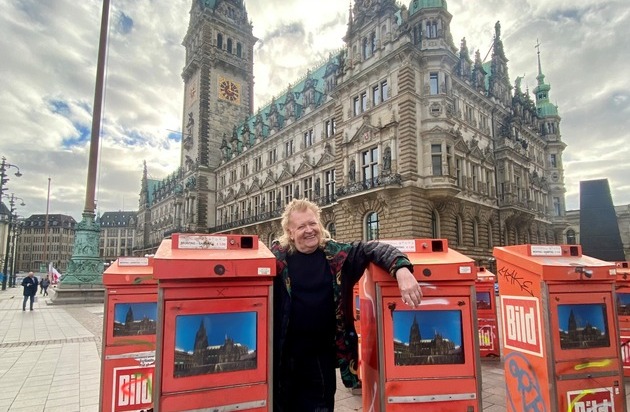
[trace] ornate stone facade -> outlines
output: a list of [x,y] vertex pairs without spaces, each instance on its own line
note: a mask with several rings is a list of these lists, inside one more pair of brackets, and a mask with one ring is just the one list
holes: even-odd
[[[545,83],[540,64],[534,98],[520,88],[520,78],[512,85],[509,78],[500,25],[496,22],[491,59],[482,63],[479,51],[471,58],[464,38],[457,49],[450,34],[451,15],[443,2],[412,1],[407,8],[398,6],[394,0],[355,1],[349,20],[343,48],[278,95],[269,104],[252,112],[254,39],[242,0],[218,0],[207,3],[194,1],[189,29],[184,41],[187,52],[184,74],[186,93],[181,165],[172,188],[157,202],[152,202],[149,184],[144,182],[138,221],[146,230],[157,221],[152,215],[161,208],[173,211],[174,221],[153,230],[154,240],[137,245],[138,250],[156,247],[161,236],[175,230],[257,234],[265,244],[281,234],[279,216],[285,204],[294,197],[308,197],[321,205],[326,226],[338,240],[435,237],[449,239],[449,245],[485,264],[494,246],[519,243],[560,243],[566,227],[562,154],[565,146],[561,138],[557,108],[549,102],[549,85]],[[197,183],[189,186],[187,181],[194,177]],[[223,12],[231,8],[233,19]]]

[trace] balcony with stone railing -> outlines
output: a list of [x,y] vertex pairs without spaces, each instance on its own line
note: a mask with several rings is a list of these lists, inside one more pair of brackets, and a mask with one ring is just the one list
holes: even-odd
[[396,185],[400,186],[402,183],[402,177],[398,174],[387,174],[362,181],[352,182],[345,186],[339,187],[336,192],[337,198],[342,197],[349,196],[366,191],[378,188],[380,188],[392,185]]

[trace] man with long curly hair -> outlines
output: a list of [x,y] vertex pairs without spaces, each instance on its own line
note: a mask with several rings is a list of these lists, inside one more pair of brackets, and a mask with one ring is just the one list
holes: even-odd
[[391,245],[377,242],[363,242],[345,243],[334,241],[321,222],[319,206],[305,199],[294,199],[286,207],[282,216],[283,235],[273,244],[271,249],[277,259],[277,276],[274,282],[274,411],[279,412],[333,412],[336,387],[335,369],[339,368],[344,386],[352,388],[360,386],[357,374],[358,342],[353,321],[353,288],[370,262],[376,264],[396,278],[404,302],[412,307],[419,305],[422,297],[421,290],[412,272],[413,266],[404,254]]

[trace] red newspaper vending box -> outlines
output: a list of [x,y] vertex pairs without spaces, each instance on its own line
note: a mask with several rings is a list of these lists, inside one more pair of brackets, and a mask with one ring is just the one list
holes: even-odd
[[495,291],[494,287],[496,280],[496,276],[484,267],[479,267],[475,284],[476,288],[476,303],[478,319],[478,334],[481,359],[495,359],[500,357],[500,352]]
[[[353,298],[354,318],[354,322],[355,330],[357,334],[359,348],[361,343],[360,312],[360,303],[359,284],[356,284],[353,289]],[[361,353],[360,348],[359,350],[359,360],[358,358],[359,365],[358,376],[361,380],[361,371],[360,367],[361,363]],[[359,394],[361,390],[360,388],[356,388],[352,390],[352,394]]]
[[158,297],[158,316],[159,322],[156,357],[155,411],[171,412],[178,411],[272,411],[272,283],[276,270],[276,259],[267,247],[258,241],[257,236],[186,234],[174,234],[171,239],[164,240],[155,255],[154,276],[159,280]]
[[363,411],[393,411],[451,412],[456,411],[481,412],[481,380],[474,288],[477,271],[473,260],[449,248],[446,239],[418,239],[413,240],[384,240],[407,254],[414,267],[414,275],[421,285],[423,294],[421,305],[415,309],[405,305],[402,301],[396,280],[377,266],[371,264],[360,281],[362,378]]
[[102,412],[125,412],[150,410],[153,406],[153,390],[157,320],[157,282],[153,277],[153,257],[120,257],[103,273],[103,283],[105,287],[102,363],[101,370],[101,388],[100,403]]
[[621,353],[623,365],[624,377],[630,377],[630,262],[616,262],[616,288],[617,310],[620,333],[620,339]]
[[619,412],[626,411],[625,393],[619,343],[619,334],[614,297],[615,264],[582,255],[580,245],[518,245],[494,248],[494,255],[497,260],[497,274],[499,281],[504,363],[507,398],[507,410],[511,412],[532,411],[596,411]]

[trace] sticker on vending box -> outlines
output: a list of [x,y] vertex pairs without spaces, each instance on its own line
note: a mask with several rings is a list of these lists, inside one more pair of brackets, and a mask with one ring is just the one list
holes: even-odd
[[614,401],[612,388],[598,388],[596,389],[586,389],[567,392],[568,407],[568,411],[581,412],[595,411],[600,412],[614,412]]
[[501,305],[503,329],[503,337],[504,347],[521,352],[530,354],[541,357],[543,353],[541,321],[538,298],[533,297],[511,296],[501,296]]
[[135,411],[152,408],[152,396],[154,367],[121,367],[113,369],[113,404],[112,411],[121,412]]

